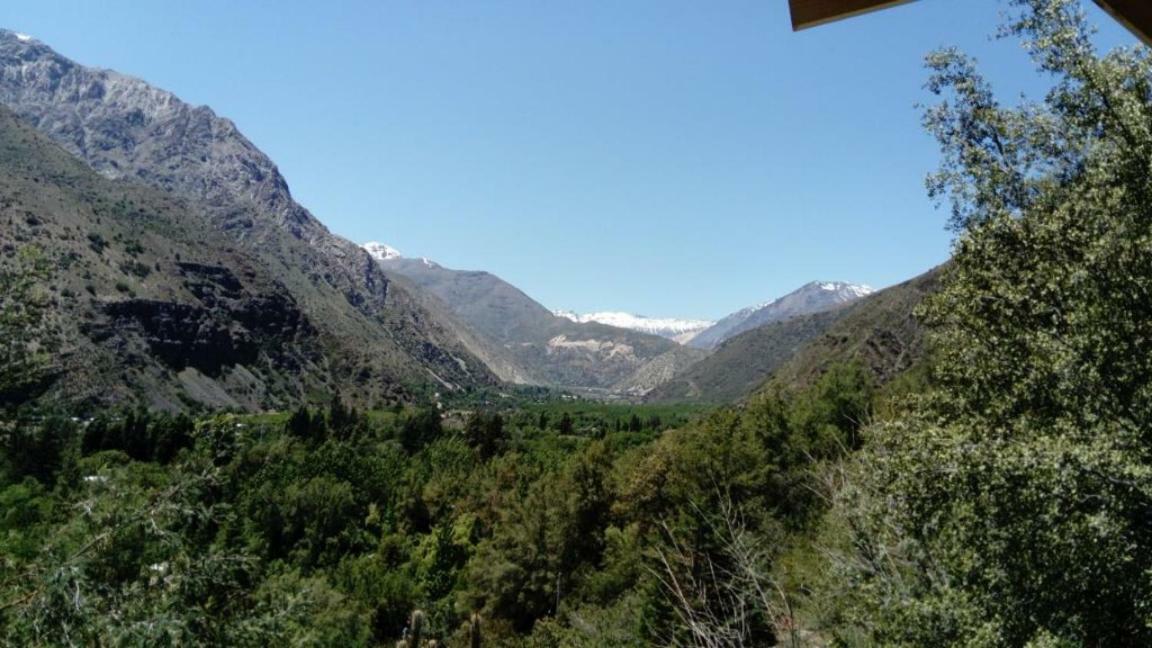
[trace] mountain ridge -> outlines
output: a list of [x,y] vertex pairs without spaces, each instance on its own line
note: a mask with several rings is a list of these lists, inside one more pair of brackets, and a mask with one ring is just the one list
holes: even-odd
[[688,342],[692,347],[704,349],[715,349],[725,341],[742,333],[770,323],[786,320],[801,315],[808,315],[837,308],[874,292],[872,288],[866,285],[837,281],[812,281],[776,299],[742,309],[726,316],[707,329],[700,332]]
[[431,385],[473,386],[495,384],[496,377],[424,300],[390,278],[363,249],[326,229],[308,210],[296,203],[276,165],[239,132],[234,123],[204,106],[190,106],[174,94],[118,72],[86,67],[62,56],[36,39],[25,40],[6,30],[0,32],[0,102],[105,178],[138,182],[191,201],[194,214],[267,267],[284,284],[307,317],[319,327],[335,365],[357,367],[395,383],[422,382]]
[[923,334],[914,311],[924,297],[937,289],[944,265],[901,283],[873,293],[838,307],[774,322],[745,331],[726,340],[707,357],[689,366],[644,395],[650,402],[693,402],[722,403],[742,400],[771,383],[795,387],[809,385],[834,363],[860,363],[880,385],[920,363],[925,353]]

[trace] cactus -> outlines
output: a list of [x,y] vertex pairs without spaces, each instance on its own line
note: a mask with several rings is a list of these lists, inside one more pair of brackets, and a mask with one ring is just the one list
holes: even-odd
[[469,637],[469,644],[471,648],[480,648],[482,643],[481,628],[481,618],[479,613],[473,613],[470,618],[468,631]]
[[410,621],[408,633],[406,639],[406,648],[422,648],[421,637],[424,627],[425,617],[425,613],[418,609],[413,611]]

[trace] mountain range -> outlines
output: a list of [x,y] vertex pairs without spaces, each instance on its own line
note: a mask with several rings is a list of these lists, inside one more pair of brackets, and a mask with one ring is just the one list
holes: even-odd
[[72,404],[138,403],[169,410],[191,408],[278,409],[339,394],[366,407],[508,384],[542,385],[593,395],[664,400],[728,400],[743,396],[809,348],[839,352],[825,337],[853,312],[891,311],[900,322],[909,300],[882,299],[865,285],[815,281],[773,301],[744,309],[717,321],[646,317],[623,312],[577,313],[551,310],[491,272],[450,269],[426,258],[409,258],[382,242],[358,245],[331,232],[294,198],[274,162],[247,140],[231,121],[130,76],[80,65],[30,37],[0,29],[0,220],[0,264],[16,263],[23,249],[34,246],[55,262],[46,286],[52,325],[61,341],[49,379],[37,386],[39,397]]
[[573,311],[555,310],[553,314],[581,323],[593,322],[661,336],[683,344],[687,343],[700,332],[712,326],[715,322],[708,320],[665,318],[655,318],[623,312],[600,312],[585,314],[579,314]]
[[[849,362],[861,364],[878,383],[885,383],[917,365],[925,355],[923,333],[915,315],[915,309],[927,295],[937,290],[943,265],[906,282],[841,303],[838,307],[800,314],[747,330],[726,340],[710,354],[643,395],[648,401],[724,403],[744,399],[770,380],[788,386],[808,385],[834,362]],[[823,291],[822,284],[810,284],[801,290],[812,294],[811,286]]]

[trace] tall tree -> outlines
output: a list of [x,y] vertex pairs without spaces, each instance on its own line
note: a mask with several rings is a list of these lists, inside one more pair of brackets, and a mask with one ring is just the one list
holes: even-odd
[[1021,39],[1040,71],[1053,81],[1042,101],[1004,107],[971,59],[952,49],[929,56],[930,90],[942,99],[925,113],[925,124],[941,145],[944,163],[928,182],[932,195],[952,200],[952,226],[958,234],[953,263],[942,289],[924,311],[937,352],[936,393],[903,421],[871,429],[872,445],[861,458],[858,475],[840,497],[853,545],[840,566],[851,588],[846,614],[884,645],[1149,645],[1152,641],[1149,609],[1152,599],[1152,527],[1152,274],[1152,62],[1143,46],[1097,55],[1081,4],[1072,0],[1012,0],[1017,12],[1001,33]]

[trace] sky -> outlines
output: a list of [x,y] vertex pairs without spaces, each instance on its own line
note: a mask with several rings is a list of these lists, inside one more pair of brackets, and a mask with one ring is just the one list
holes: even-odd
[[[884,288],[946,261],[953,236],[944,227],[948,215],[927,197],[923,179],[939,162],[938,148],[921,129],[918,104],[929,103],[922,60],[931,49],[953,44],[978,57],[983,71],[1007,100],[1042,92],[1044,83],[1016,42],[991,39],[1006,4],[992,0],[927,0],[798,33],[791,32],[785,0],[566,0],[405,0],[200,0],[185,2],[38,0],[0,5],[0,26],[30,34],[83,64],[129,73],[227,117],[279,165],[296,198],[333,231],[359,243],[374,239],[453,268],[490,270],[549,307],[589,311],[620,310],[652,316],[717,318],[742,307],[779,296],[811,280],[844,280]],[[1103,47],[1135,44],[1134,38],[1087,2]]]

